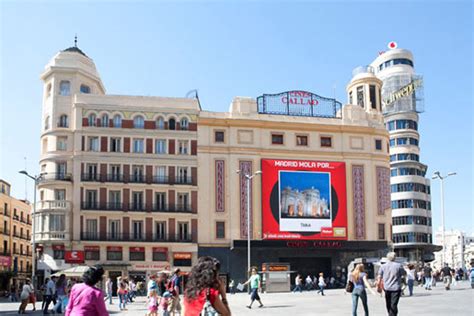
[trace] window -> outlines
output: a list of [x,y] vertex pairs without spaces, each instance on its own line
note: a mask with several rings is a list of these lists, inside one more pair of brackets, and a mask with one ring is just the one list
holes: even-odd
[[144,118],[141,116],[139,115],[135,117],[133,122],[134,124],[134,128],[138,128],[143,129],[144,127]]
[[216,237],[217,239],[221,239],[225,238],[225,222],[216,222]]
[[155,195],[156,199],[155,208],[156,211],[162,211],[166,210],[166,193],[162,192],[157,192]]
[[52,87],[51,83],[49,83],[46,88],[46,98],[49,98],[51,94],[51,91]]
[[89,86],[82,84],[80,87],[80,92],[86,94],[90,94],[91,89],[90,88]]
[[170,120],[169,118],[169,127],[168,125],[169,130],[175,130],[176,126],[175,127],[176,123],[175,119],[171,118]]
[[90,260],[99,261],[100,259],[100,248],[94,248],[90,247],[92,248],[85,248],[85,260]]
[[385,238],[385,224],[380,224],[379,222],[378,227],[378,239],[380,240],[384,240]]
[[47,116],[44,121],[44,130],[49,130],[50,126],[49,125],[50,118],[51,117]]
[[120,220],[110,220],[109,223],[109,234],[108,238],[112,240],[120,240],[121,235],[120,226]]
[[321,135],[320,140],[321,147],[332,147],[332,137],[326,136],[322,136]]
[[356,90],[357,94],[357,105],[364,107],[364,91],[363,86],[358,86]]
[[178,203],[176,207],[178,211],[188,211],[189,207],[189,194],[187,193],[178,193]]
[[111,165],[111,175],[110,173],[109,181],[112,181],[117,182],[122,180],[121,169],[120,165]]
[[166,183],[166,167],[164,166],[157,166],[155,169],[155,173],[156,177],[155,181],[158,183]]
[[110,140],[110,152],[121,152],[121,138],[116,137],[112,137]]
[[60,247],[56,246],[53,245],[53,259],[58,260],[60,260],[64,259],[64,247]]
[[92,113],[88,116],[88,126],[96,126],[97,122],[96,114]]
[[121,116],[117,114],[113,118],[113,126],[117,128],[120,128],[122,125],[122,120]]
[[97,204],[97,191],[95,190],[86,190],[86,198],[85,209],[97,209],[98,205]]
[[179,154],[184,155],[188,154],[188,146],[189,142],[187,141],[178,141],[178,152]]
[[378,139],[376,139],[375,142],[375,149],[378,150],[382,150],[382,140]]
[[56,147],[57,151],[66,151],[67,149],[67,137],[63,136],[58,136],[57,138],[57,142]]
[[99,138],[97,137],[89,137],[89,145],[88,150],[94,152],[98,152],[99,150]]
[[215,131],[215,142],[218,143],[223,143],[225,142],[225,138],[224,138],[225,136],[224,131]]
[[189,223],[187,222],[181,222],[179,223],[178,224],[178,240],[181,241],[188,241],[190,240],[189,231]]
[[188,122],[187,118],[182,118],[180,122],[180,129],[183,130],[188,130],[189,125]]
[[64,189],[55,189],[54,192],[54,197],[56,201],[65,201],[66,199],[66,190]]
[[296,138],[296,142],[297,146],[308,146],[308,136],[304,135],[297,135]]
[[118,247],[112,247],[107,249],[107,260],[116,261],[121,261],[123,260],[122,249]]
[[85,180],[93,181],[97,181],[98,179],[97,168],[97,164],[86,164],[86,171]]
[[153,247],[153,261],[167,261],[168,259],[167,249],[165,248]]
[[143,222],[141,221],[134,221],[133,220],[132,225],[133,240],[142,240],[143,238]]
[[129,256],[131,261],[145,261],[145,254],[144,247],[131,247],[130,249]]
[[155,236],[154,240],[166,240],[166,222],[164,221],[159,221],[161,222],[156,222],[155,225],[156,230],[155,232]]
[[134,139],[133,142],[133,152],[136,153],[144,153],[144,140],[142,139]]
[[158,154],[166,154],[166,140],[160,139],[159,139],[155,141],[155,153]]
[[58,124],[58,127],[64,128],[68,128],[68,116],[64,114],[60,116]]
[[186,183],[190,183],[190,181],[188,181],[188,168],[186,167],[178,167],[177,172],[177,183],[186,184]]
[[140,183],[144,181],[144,177],[143,174],[144,174],[143,170],[143,166],[135,165],[133,165],[132,168],[132,182]]
[[66,162],[57,162],[56,165],[56,180],[63,180],[66,178],[67,164]]
[[48,150],[48,139],[49,138],[45,137],[42,142],[42,153],[46,153]]
[[70,82],[68,81],[61,81],[60,84],[60,89],[59,94],[62,96],[69,96],[70,94]]
[[111,210],[120,210],[121,208],[121,191],[109,191],[109,202],[108,209]]
[[351,90],[349,93],[349,104],[353,104],[353,94]]
[[374,85],[369,85],[369,95],[371,106],[372,109],[376,109],[376,86]]
[[276,144],[281,145],[283,144],[283,134],[273,134],[272,132],[271,136],[272,144]]
[[97,219],[86,219],[86,231],[85,231],[88,240],[97,240],[98,238],[98,228]]
[[108,114],[103,114],[101,118],[101,127],[108,127],[109,125],[109,118]]
[[156,128],[162,130],[165,128],[165,124],[163,123],[165,123],[163,117],[159,117],[156,122]]
[[[132,207],[131,207],[133,211],[142,211],[144,210],[143,199],[143,193],[141,192],[132,192]],[[140,235],[141,237],[141,233],[140,231]]]

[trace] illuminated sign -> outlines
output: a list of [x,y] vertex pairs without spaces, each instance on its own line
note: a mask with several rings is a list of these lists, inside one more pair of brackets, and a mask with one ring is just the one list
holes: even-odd
[[174,253],[173,254],[173,258],[176,259],[186,259],[190,260],[192,258],[192,254],[187,252],[176,252]]
[[347,240],[346,180],[345,163],[341,162],[297,160],[278,160],[262,159],[262,238],[268,240],[325,240],[330,239]]
[[385,105],[389,105],[404,97],[407,97],[412,95],[415,91],[417,89],[423,86],[423,82],[422,79],[415,79],[408,84],[404,86],[398,90],[389,94],[387,98],[384,99],[384,103]]
[[336,100],[331,98],[327,98],[305,91],[295,90],[274,94],[265,94],[257,98],[258,113],[265,114],[287,115],[294,116],[328,117],[332,118],[341,116],[337,113],[342,108],[342,104]]
[[84,251],[65,251],[65,257],[64,255],[65,263],[84,263]]

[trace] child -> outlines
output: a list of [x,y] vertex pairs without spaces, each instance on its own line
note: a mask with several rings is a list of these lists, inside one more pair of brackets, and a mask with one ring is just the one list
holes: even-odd
[[159,316],[169,316],[169,310],[168,310],[171,300],[171,293],[167,291],[165,291],[160,301],[158,310],[159,314]]
[[158,297],[155,289],[150,290],[150,291],[147,303],[148,303],[148,311],[147,316],[157,316],[158,306]]

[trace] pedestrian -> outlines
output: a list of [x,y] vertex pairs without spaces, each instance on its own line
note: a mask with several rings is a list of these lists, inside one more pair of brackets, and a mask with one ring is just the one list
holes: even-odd
[[106,308],[102,290],[94,286],[103,279],[102,278],[104,271],[101,266],[92,266],[82,275],[83,283],[78,283],[73,286],[70,293],[69,300],[65,313],[65,316],[105,316],[109,315]]
[[235,294],[235,282],[232,278],[229,283],[229,289],[231,294]]
[[18,314],[25,314],[25,310],[29,302],[30,296],[30,295],[32,292],[32,288],[30,285],[30,280],[28,279],[26,279],[24,284],[21,286],[22,290],[20,297],[21,303],[18,312]]
[[440,273],[439,272],[436,268],[434,268],[431,275],[431,287],[436,287],[437,280],[439,276]]
[[367,279],[367,274],[364,270],[364,265],[361,263],[357,264],[354,270],[350,276],[350,280],[353,282],[354,286],[352,294],[352,315],[357,316],[357,310],[359,297],[361,300],[364,308],[365,316],[369,315],[367,300],[367,294],[365,289],[367,288],[375,295],[376,295]]
[[446,290],[450,290],[451,280],[451,270],[447,262],[445,265],[442,269],[441,272],[441,276]]
[[454,269],[451,269],[451,277],[452,285],[454,288],[457,284],[456,275],[456,273]]
[[30,282],[29,285],[31,287],[31,291],[29,299],[29,304],[30,302],[33,306],[33,307],[32,311],[36,311],[36,296],[35,289],[32,282]]
[[155,289],[152,289],[150,292],[147,300],[148,310],[147,316],[157,316],[158,309],[158,305],[159,299],[158,301],[158,296]]
[[159,304],[158,309],[159,316],[169,316],[169,312],[168,310],[172,300],[172,298],[171,294],[167,291],[164,292]]
[[246,285],[248,284],[250,285],[251,293],[251,298],[250,296],[251,301],[247,308],[251,309],[252,307],[253,302],[256,300],[260,303],[259,308],[263,307],[263,304],[258,293],[259,289],[261,292],[261,279],[257,272],[257,270],[254,266],[251,271],[251,275],[250,278],[242,285]]
[[389,316],[396,316],[398,313],[398,304],[401,294],[401,278],[405,273],[403,266],[399,263],[395,262],[396,255],[393,251],[387,254],[387,262],[381,266],[378,273],[377,283],[383,282],[383,288],[385,292],[386,308]]
[[50,303],[53,302],[53,307],[56,303],[56,301],[55,294],[56,288],[55,284],[57,279],[56,276],[52,276],[48,281],[46,285],[46,289],[45,302],[43,310],[43,314],[49,314],[48,310],[49,308]]
[[431,290],[432,288],[432,273],[433,271],[429,263],[426,263],[425,268],[424,266],[423,271],[425,279],[425,290]]
[[58,280],[56,281],[55,288],[56,293],[57,301],[53,308],[54,313],[62,313],[65,309],[66,305],[64,303],[66,302],[64,302],[67,296],[67,283],[65,274],[61,274]]
[[[184,293],[183,312],[183,316],[199,316],[204,309],[205,315],[209,315],[213,310],[223,316],[230,316],[231,314],[226,297],[225,289],[225,285],[219,278],[220,263],[217,259],[207,256],[199,258],[199,259],[196,265],[193,266]],[[167,296],[166,292],[163,296]]]
[[151,274],[147,286],[147,298],[150,294],[151,289],[152,290],[156,290],[157,289],[156,276],[155,274]]
[[130,290],[129,298],[131,303],[135,302],[132,300],[135,299],[136,295],[136,284],[133,279],[132,279],[129,284]]
[[295,289],[294,287],[293,292],[300,291],[298,292],[302,293],[302,279],[300,274],[297,274],[296,278],[295,276]]
[[407,280],[407,284],[409,291],[409,296],[413,296],[413,292],[415,276],[415,267],[414,265],[410,263],[407,267],[406,270]]
[[324,289],[326,285],[324,278],[324,276],[323,272],[320,272],[319,274],[319,278],[318,283],[319,289],[317,293],[321,293],[322,296],[325,296],[324,291]]
[[17,291],[17,289],[16,284],[12,284],[10,288],[10,301],[13,302],[18,302]]
[[306,289],[307,291],[311,291],[313,288],[313,284],[312,279],[310,275],[307,275],[306,280],[305,279],[306,285],[305,283]]
[[117,288],[117,294],[119,298],[119,309],[122,311],[126,311],[127,297],[127,286],[124,278],[123,280],[120,276],[117,280],[118,285]]
[[109,305],[111,305],[113,304],[112,300],[113,284],[113,283],[110,277],[108,277],[106,283],[106,295],[108,296],[105,298],[109,300]]
[[172,297],[172,299],[170,309],[170,314],[174,316],[181,313],[180,294],[180,285],[181,281],[180,274],[181,272],[179,268],[175,268],[173,275],[168,283],[167,289],[170,293]]

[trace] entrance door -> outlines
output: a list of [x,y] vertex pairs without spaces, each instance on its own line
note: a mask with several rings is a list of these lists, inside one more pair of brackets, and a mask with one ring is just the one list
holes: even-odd
[[109,276],[113,284],[112,286],[112,290],[113,296],[116,296],[117,290],[117,278],[122,276],[122,272],[120,271],[109,271]]
[[304,281],[308,274],[313,278],[315,276],[319,278],[319,273],[322,272],[324,273],[324,278],[331,277],[331,258],[320,257],[312,258],[308,258],[294,257],[292,258],[279,258],[280,262],[290,263],[290,269],[295,272],[291,274],[291,284],[294,285],[296,275],[300,274]]

